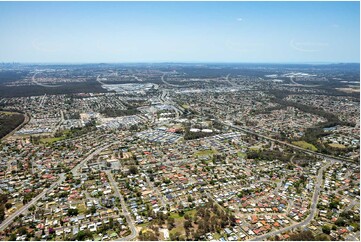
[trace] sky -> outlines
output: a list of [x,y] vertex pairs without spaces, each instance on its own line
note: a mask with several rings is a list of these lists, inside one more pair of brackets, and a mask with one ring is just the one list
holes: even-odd
[[105,62],[109,63],[136,62],[226,62],[267,63],[311,63],[360,62],[360,2],[354,2],[0,2],[0,62],[75,63],[94,63]]

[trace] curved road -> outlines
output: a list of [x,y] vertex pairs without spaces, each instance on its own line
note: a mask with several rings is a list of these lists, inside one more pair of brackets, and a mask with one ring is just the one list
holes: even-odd
[[[17,131],[20,129],[30,121],[30,114],[26,113],[25,114],[21,113],[17,113],[20,114],[21,114],[25,116],[24,121],[13,130],[1,139],[4,140],[8,139],[7,138],[11,136]],[[12,113],[16,113],[18,112],[14,112]]]
[[315,188],[312,199],[311,203],[311,207],[310,209],[311,211],[309,215],[306,219],[299,223],[280,229],[279,230],[270,232],[260,236],[255,237],[250,240],[254,241],[258,241],[266,239],[271,236],[275,236],[275,235],[283,233],[287,231],[301,227],[306,225],[309,224],[314,217],[316,213],[317,209],[317,205],[321,188],[322,181],[323,171],[329,167],[333,162],[329,163],[320,169],[318,173],[317,180],[315,184]]
[[33,77],[32,78],[32,82],[36,84],[37,85],[45,87],[59,87],[63,85],[53,85],[45,84],[37,82],[35,78],[38,73],[34,73]]

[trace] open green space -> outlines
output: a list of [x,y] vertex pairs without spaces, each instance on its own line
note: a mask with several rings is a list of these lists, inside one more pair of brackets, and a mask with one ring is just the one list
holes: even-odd
[[61,135],[57,137],[46,137],[40,138],[40,142],[43,143],[47,143],[51,144],[55,142],[63,140],[69,137],[67,136],[73,132],[70,130],[64,130],[66,131],[62,131]]
[[339,144],[335,144],[331,143],[333,144],[328,144],[330,147],[335,148],[344,149],[347,147],[345,145]]
[[82,203],[77,205],[77,210],[78,208],[79,213],[81,213],[81,214],[86,212],[87,210],[86,206],[84,206],[86,205]]
[[60,136],[62,137],[53,137],[41,138],[40,141],[42,143],[50,143],[50,144],[55,142],[58,141],[63,140],[67,137],[64,136]]
[[302,148],[314,151],[317,151],[317,149],[313,144],[303,141],[295,141],[291,143]]
[[193,154],[196,156],[207,156],[219,153],[215,150],[209,149],[211,150],[204,150],[198,151],[195,153]]
[[170,217],[174,218],[175,222],[175,227],[169,231],[169,233],[170,235],[178,233],[181,235],[185,235],[185,230],[183,225],[185,220],[184,216],[187,215],[191,216],[193,218],[196,213],[196,209],[191,209],[193,210],[186,211],[183,216],[177,213],[172,213],[171,212]]
[[251,146],[249,149],[253,151],[257,151],[261,149],[260,148],[259,146]]
[[246,157],[246,153],[242,152],[237,152],[237,156],[242,158]]

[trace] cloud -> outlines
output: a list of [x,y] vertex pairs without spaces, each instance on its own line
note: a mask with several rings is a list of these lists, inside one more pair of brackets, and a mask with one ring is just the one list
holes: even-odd
[[243,20],[244,19],[240,18],[235,19],[240,22],[243,21]]
[[290,42],[290,46],[294,49],[301,52],[318,52],[329,45],[327,42],[296,42],[293,38]]

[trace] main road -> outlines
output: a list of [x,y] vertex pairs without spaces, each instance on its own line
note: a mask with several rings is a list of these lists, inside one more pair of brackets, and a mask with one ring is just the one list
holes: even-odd
[[[16,211],[4,220],[0,225],[0,231],[4,230],[10,223],[14,221],[15,218],[21,214],[26,212],[31,206],[35,204],[49,192],[56,186],[64,182],[65,178],[65,174],[61,173],[60,175],[59,173],[59,179],[53,183],[52,184],[48,189],[45,189],[28,203]],[[94,156],[99,154],[100,152],[114,144],[119,143],[119,141],[117,141],[110,144],[100,147],[94,151],[92,152],[83,160],[70,171],[75,175],[79,174],[78,173],[79,168],[84,165],[87,161],[91,160]]]
[[84,160],[77,164],[71,171],[75,177],[76,176],[79,174],[79,170],[84,164],[90,160],[95,156],[99,154],[105,149],[106,149],[111,146],[115,144],[121,143],[120,142],[120,141],[116,141],[112,143],[104,146],[102,146],[98,148],[93,152],[87,156]]
[[61,184],[65,179],[65,174],[63,173],[61,173],[58,180],[52,184],[49,188],[44,190],[34,198],[28,203],[12,214],[3,221],[0,225],[0,231],[4,230],[16,217],[23,213],[24,213],[33,205],[43,197],[57,185]]
[[[10,112],[13,113],[24,115],[24,121],[9,133],[1,139],[4,140],[5,140],[10,137],[17,131],[19,130],[27,124],[30,120],[30,118],[31,118],[29,113],[24,113],[26,114],[15,112]],[[8,112],[7,110],[6,112]]]
[[133,240],[137,235],[137,231],[135,227],[134,222],[129,212],[128,211],[123,197],[119,191],[118,186],[113,177],[111,173],[112,172],[108,170],[106,171],[105,171],[109,179],[110,184],[111,184],[114,189],[115,193],[119,198],[121,203],[122,210],[125,217],[128,225],[131,231],[131,234],[123,238],[119,239],[121,241],[126,241]]

